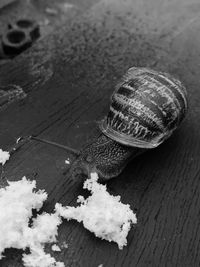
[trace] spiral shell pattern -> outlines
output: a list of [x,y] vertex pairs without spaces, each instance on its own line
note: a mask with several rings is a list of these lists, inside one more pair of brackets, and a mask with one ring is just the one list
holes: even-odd
[[100,127],[103,133],[112,139],[122,144],[135,147],[150,148],[156,147],[169,137],[180,124],[184,118],[187,110],[187,93],[185,88],[181,82],[167,73],[160,72],[146,68],[141,68],[131,67],[123,77],[121,82],[117,85],[115,90],[111,97],[111,104],[108,114],[101,123]]

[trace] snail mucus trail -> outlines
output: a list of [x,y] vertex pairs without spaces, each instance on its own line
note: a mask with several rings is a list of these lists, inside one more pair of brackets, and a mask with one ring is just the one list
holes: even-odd
[[[70,170],[73,177],[80,176],[87,176],[93,171],[97,172],[99,176],[103,181],[118,176],[122,171],[130,160],[147,150],[156,147],[168,138],[178,127],[184,118],[188,107],[187,100],[187,93],[185,88],[181,82],[169,74],[146,68],[140,68],[132,67],[126,73],[116,87],[111,97],[110,109],[106,117],[101,122],[99,126],[99,134],[93,142],[86,144],[80,151],[60,146],[74,153],[77,157],[72,164]],[[43,141],[47,143],[53,143],[48,141],[35,138],[39,141]]]

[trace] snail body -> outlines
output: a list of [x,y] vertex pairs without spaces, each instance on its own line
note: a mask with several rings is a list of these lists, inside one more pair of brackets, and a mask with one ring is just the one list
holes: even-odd
[[97,172],[99,177],[103,180],[107,180],[114,177],[118,176],[122,171],[131,159],[144,152],[146,149],[128,146],[121,144],[117,141],[113,140],[105,135],[99,130],[98,137],[91,142],[87,144],[81,149],[80,154],[77,159],[73,163],[71,169],[72,176],[75,178],[77,175],[83,176],[84,174],[87,178],[91,172]]
[[128,70],[116,87],[111,97],[111,102],[109,111],[107,115],[101,122],[99,127],[100,128],[98,137],[90,143],[85,145],[80,151],[80,154],[74,162],[71,169],[73,176],[80,174],[88,175],[93,171],[97,172],[101,179],[109,179],[119,175],[130,160],[148,149],[156,147],[171,136],[180,124],[184,118],[187,110],[187,93],[185,88],[181,82],[167,73],[160,72],[146,68],[139,68],[133,67]]

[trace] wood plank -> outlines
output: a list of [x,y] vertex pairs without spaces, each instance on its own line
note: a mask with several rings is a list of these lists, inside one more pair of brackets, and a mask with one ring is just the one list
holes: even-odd
[[[66,266],[116,266],[200,266],[199,249],[199,191],[200,127],[198,119],[200,115],[199,102],[200,92],[199,83],[199,17],[200,5],[197,0],[188,1],[174,0],[169,2],[156,0],[144,1],[101,1],[71,23],[60,28],[57,33],[43,40],[25,55],[19,57],[0,71],[1,85],[9,83],[21,86],[28,95],[26,99],[11,106],[0,115],[0,139],[6,147],[11,145],[16,137],[23,135],[37,134],[45,138],[80,149],[95,131],[96,122],[106,114],[108,108],[110,95],[117,80],[131,66],[148,66],[170,72],[180,78],[188,88],[190,107],[188,115],[182,126],[168,141],[158,148],[147,153],[134,160],[119,177],[108,182],[109,191],[122,197],[122,201],[129,204],[137,210],[138,224],[130,233],[127,247],[120,252],[116,245],[96,238],[76,222],[66,222],[59,228],[59,242],[66,241],[70,247],[61,253],[55,253],[57,259],[65,262]],[[83,192],[81,188],[82,181],[72,182],[63,161],[71,155],[64,151],[41,144],[30,142],[14,155],[5,168],[5,176],[12,180],[17,180],[24,175],[36,179],[39,188],[45,188],[50,195],[44,210],[51,211],[56,200],[68,205],[74,203],[77,196]],[[16,266],[18,259],[2,260],[2,266]],[[20,253],[11,254],[8,250],[6,255],[20,258]]]

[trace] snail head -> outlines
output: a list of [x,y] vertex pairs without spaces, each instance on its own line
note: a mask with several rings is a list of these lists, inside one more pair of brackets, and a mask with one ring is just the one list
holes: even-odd
[[80,155],[77,158],[72,164],[70,172],[71,172],[71,176],[75,179],[78,177],[89,177],[91,172],[96,172],[98,175],[100,180],[104,181],[119,175],[124,167],[124,164],[130,156],[132,152],[132,148],[130,147],[124,146],[102,134],[98,138],[87,145],[80,151]]

